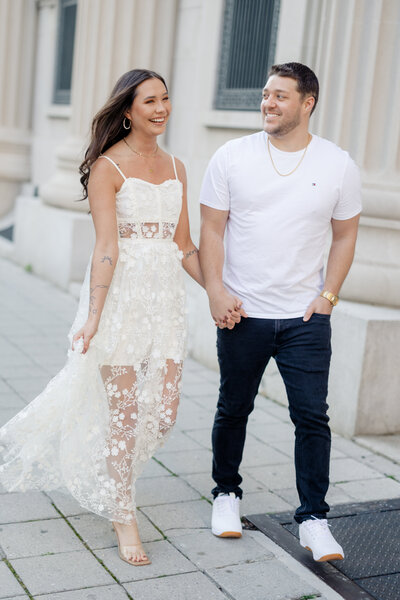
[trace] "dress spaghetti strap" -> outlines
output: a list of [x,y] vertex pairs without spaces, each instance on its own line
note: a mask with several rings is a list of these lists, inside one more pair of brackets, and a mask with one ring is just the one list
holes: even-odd
[[105,155],[100,155],[99,158],[105,158],[114,165],[114,166],[118,171],[125,181],[127,179],[121,170],[115,162],[109,157]]
[[178,177],[176,168],[175,159],[173,155],[171,153],[171,156],[173,164],[175,176],[175,177],[178,181]]

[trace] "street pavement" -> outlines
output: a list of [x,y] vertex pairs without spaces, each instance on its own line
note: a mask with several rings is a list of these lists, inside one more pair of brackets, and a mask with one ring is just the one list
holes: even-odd
[[[218,374],[189,358],[185,364],[183,392],[177,423],[168,442],[148,464],[137,485],[138,521],[145,547],[152,560],[152,565],[136,569],[118,558],[115,536],[109,522],[82,509],[71,497],[60,492],[7,493],[0,488],[0,599],[81,600],[160,600],[170,597],[174,600],[301,600],[309,599],[338,600],[340,596],[260,532],[247,529],[241,539],[217,539],[210,533],[211,445],[210,435],[218,389]],[[50,379],[65,363],[66,335],[76,310],[76,299],[6,260],[0,258],[0,425],[5,423],[39,393]],[[293,462],[293,428],[285,408],[260,395],[249,421],[247,440],[241,470],[245,493],[242,505],[242,514],[277,512],[294,509],[297,503]],[[334,435],[329,499],[330,504],[400,497],[399,438],[394,435],[388,451],[380,439],[353,441]],[[395,456],[390,459],[390,448],[395,448]]]

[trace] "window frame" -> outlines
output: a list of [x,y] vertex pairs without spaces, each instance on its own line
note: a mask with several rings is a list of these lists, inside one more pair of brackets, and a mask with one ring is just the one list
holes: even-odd
[[[235,3],[238,0],[225,0],[225,5],[223,13],[223,21],[218,66],[216,87],[214,97],[214,103],[213,107],[215,110],[244,111],[254,111],[259,109],[261,88],[228,88],[227,83],[230,58],[230,51]],[[268,53],[268,59],[265,66],[265,73],[266,75],[274,60],[277,42],[280,7],[280,0],[268,0],[273,3],[272,14],[270,21],[270,35]]]
[[[57,32],[57,45],[54,75],[53,104],[56,105],[69,105],[71,101],[71,91],[72,79],[73,59],[76,30],[76,21],[78,5],[78,0],[58,0],[59,8]],[[64,39],[65,9],[75,5],[75,20],[72,39],[71,74],[71,84],[69,89],[61,88],[60,84],[62,71],[62,62],[64,46]]]

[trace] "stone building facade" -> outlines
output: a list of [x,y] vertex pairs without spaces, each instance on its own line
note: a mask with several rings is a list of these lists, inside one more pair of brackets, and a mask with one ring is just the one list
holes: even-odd
[[[265,63],[295,61],[307,63],[318,75],[321,85],[320,102],[310,125],[313,133],[326,137],[348,150],[362,170],[363,208],[355,262],[341,294],[343,300],[333,312],[333,358],[329,397],[333,427],[344,434],[400,432],[400,379],[397,354],[400,343],[400,111],[400,2],[394,0],[119,0],[1,0],[0,9],[0,230],[14,225],[13,241],[0,243],[0,252],[71,292],[77,292],[94,240],[87,204],[78,201],[80,190],[77,168],[87,141],[91,118],[106,99],[116,79],[130,68],[141,67],[159,70],[169,83],[174,113],[161,144],[185,162],[188,171],[190,212],[193,237],[196,241],[199,230],[198,194],[205,167],[213,152],[228,139],[260,130],[261,120],[250,84],[246,83],[246,66],[251,63],[256,70],[259,64],[246,44],[246,27],[255,26],[254,38],[266,47]],[[206,364],[216,366],[214,333],[205,293],[188,280],[191,354]],[[263,391],[282,403],[286,399],[275,366],[271,363],[263,380]],[[239,82],[235,93],[226,78],[229,68]],[[234,54],[235,47],[244,48],[245,65],[240,72],[240,56]]]

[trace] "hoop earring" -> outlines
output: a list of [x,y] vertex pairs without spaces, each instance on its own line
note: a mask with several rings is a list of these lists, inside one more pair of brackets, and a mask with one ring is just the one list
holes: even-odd
[[[123,128],[126,130],[130,130],[131,128],[131,120],[130,120],[126,117],[124,117],[123,122]],[[126,125],[125,121],[128,120],[129,124],[129,126],[126,126]]]

